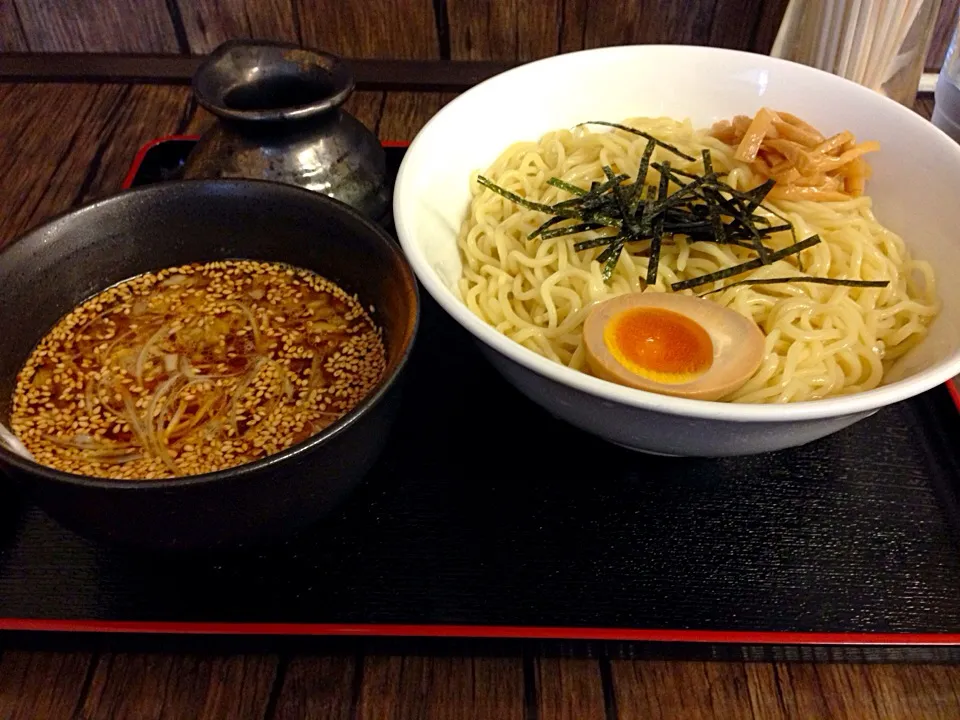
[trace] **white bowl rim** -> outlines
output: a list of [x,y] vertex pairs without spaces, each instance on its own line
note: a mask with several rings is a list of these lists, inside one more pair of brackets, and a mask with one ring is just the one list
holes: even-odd
[[524,74],[536,72],[541,65],[575,61],[579,56],[671,52],[695,52],[707,55],[748,57],[758,63],[788,66],[818,78],[819,82],[839,84],[853,94],[851,101],[879,102],[886,112],[899,113],[921,133],[938,134],[948,141],[956,163],[960,164],[960,147],[941,130],[909,108],[853,82],[827,72],[782,59],[738,50],[702,46],[662,45],[624,45],[574,51],[522,64],[479,83],[450,101],[425,124],[408,147],[395,181],[394,218],[400,243],[419,280],[438,304],[477,339],[519,365],[551,380],[609,402],[677,416],[749,423],[756,422],[776,423],[827,418],[869,412],[920,394],[960,374],[960,352],[907,378],[867,391],[817,400],[770,404],[749,404],[679,398],[626,387],[596,378],[548,359],[505,336],[473,313],[441,280],[413,239],[415,233],[410,215],[402,206],[401,199],[412,157],[420,145],[426,142],[431,127],[442,121],[443,117],[476,93],[488,91],[489,87]]

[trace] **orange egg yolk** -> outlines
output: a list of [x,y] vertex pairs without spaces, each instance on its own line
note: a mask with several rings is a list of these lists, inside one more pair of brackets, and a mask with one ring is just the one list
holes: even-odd
[[667,383],[682,383],[690,381],[711,367],[713,360],[713,346],[710,336],[703,327],[688,317],[673,311],[652,307],[637,307],[620,312],[609,320],[604,330],[604,342],[616,361],[629,371],[655,381]]

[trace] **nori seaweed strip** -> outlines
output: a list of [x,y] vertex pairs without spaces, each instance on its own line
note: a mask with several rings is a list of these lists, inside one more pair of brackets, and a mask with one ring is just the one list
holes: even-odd
[[567,235],[575,234],[580,232],[602,228],[604,225],[600,223],[580,223],[572,225],[545,231],[541,233],[540,237],[544,240]]
[[[789,226],[792,234],[792,239],[796,242],[796,236],[792,224],[778,213],[762,205],[763,201],[769,193],[775,186],[776,183],[771,177],[748,194],[754,197],[746,201],[746,205],[743,210],[747,216],[752,218],[757,208],[762,207],[773,214]],[[798,256],[798,263],[802,271],[802,260]],[[763,247],[762,242],[758,241],[758,246]],[[763,252],[760,257],[764,257]]]
[[776,181],[771,178],[747,194],[755,197],[749,200],[749,204],[745,210],[748,214],[752,214],[757,208],[761,206],[763,201],[769,193],[774,188]]
[[552,177],[547,180],[547,184],[566,191],[572,194],[580,196],[586,195],[590,193],[590,190],[585,190],[577,186],[562,180],[562,179],[556,177]]
[[[763,200],[773,187],[774,181],[768,181],[751,191],[744,192],[726,185],[720,189],[738,200],[745,201],[752,205],[752,214],[757,208],[761,208],[783,222],[786,225],[790,225],[791,230],[794,242],[797,241],[794,229],[789,220],[776,210],[768,205],[763,204]],[[761,222],[769,224],[769,219],[759,216],[750,215],[755,222]]]
[[[768,182],[747,192],[727,186],[713,169],[711,152],[706,148],[702,153],[703,175],[672,168],[669,162],[651,163],[657,145],[672,151],[676,149],[636,129],[605,122],[597,122],[646,137],[648,141],[635,182],[624,184],[629,175],[615,174],[611,166],[604,166],[605,182],[591,182],[589,191],[557,178],[550,178],[547,183],[572,194],[570,199],[550,205],[529,200],[494,183],[484,176],[478,176],[478,183],[522,207],[552,215],[527,237],[531,239],[560,237],[608,227],[620,230],[617,235],[581,241],[572,244],[576,252],[606,245],[597,259],[603,265],[603,278],[608,281],[627,242],[650,240],[647,284],[656,283],[660,253],[664,242],[670,242],[670,235],[683,235],[693,242],[708,241],[756,250],[760,257],[714,273],[672,284],[674,291],[733,276],[797,253],[819,242],[816,236],[797,243],[795,226],[776,210],[762,204],[773,185]],[[794,242],[784,250],[773,252],[762,239],[788,229]],[[644,181],[652,167],[660,171],[659,187],[648,186]],[[767,212],[762,216],[754,214],[761,207]],[[670,195],[671,182],[679,188]],[[772,218],[778,218],[782,224],[774,224]],[[803,269],[802,259],[798,257],[798,266]],[[573,222],[559,226],[565,219]]]
[[542,234],[545,230],[558,223],[568,219],[568,218],[558,216],[550,218],[527,236],[528,239],[534,239]]
[[[762,194],[760,201],[753,210],[760,207],[793,228],[788,219],[773,208],[767,205],[763,204],[763,200],[773,187],[773,182],[769,180],[751,191],[741,191],[726,185],[721,189],[725,192],[729,193],[732,197],[749,202],[755,202],[758,197]],[[756,217],[756,222],[769,222],[766,218]],[[792,231],[794,242],[796,242],[796,238],[795,231]]]
[[770,226],[765,228],[759,228],[758,231],[762,236],[768,236],[775,233],[779,232],[788,231],[794,228],[791,224],[788,223],[783,225]]
[[[779,230],[794,229],[789,222],[774,228],[757,228],[755,222],[769,223],[769,219],[753,216],[753,212],[770,190],[763,185],[747,194],[751,196],[747,210],[734,199],[728,199],[721,194],[733,188],[722,187],[716,182],[717,176],[712,167],[712,160],[709,156],[709,150],[704,149],[704,168],[708,175],[694,177],[694,181],[682,187],[688,187],[698,183],[703,186],[710,182],[715,183],[714,187],[704,187],[704,194],[709,193],[713,201],[723,206],[727,212],[746,232],[753,241],[753,247],[762,257],[768,254],[768,249],[762,245],[761,238]],[[717,242],[724,243],[728,240],[724,237],[732,229],[730,225],[725,225],[721,231],[715,232]],[[711,221],[716,229],[715,213],[711,212]],[[671,174],[678,174],[676,170],[671,170]],[[679,191],[670,197],[671,199],[677,195]],[[708,204],[708,209],[713,210],[712,206]],[[655,164],[656,169],[662,169]]]
[[[626,234],[635,235],[639,235],[639,229],[633,219],[629,214],[626,200],[623,195],[622,189],[619,183],[612,184],[612,193],[616,202],[616,205],[624,222],[623,228]],[[617,176],[613,172],[612,167],[604,165],[602,169],[609,182],[614,182]]]
[[615,269],[624,245],[624,240],[622,235],[616,237],[612,243],[597,257],[597,261],[603,265],[601,274],[604,281],[608,282]]
[[622,190],[619,182],[615,182],[617,177],[610,166],[605,165],[602,169],[610,184],[612,183],[612,193],[614,197],[623,222],[620,234],[597,259],[603,264],[602,275],[605,282],[612,276],[626,240],[639,238],[640,229],[628,213],[627,204],[623,196]]
[[508,190],[497,185],[484,176],[479,175],[477,179],[478,184],[489,189],[502,196],[525,208],[542,212],[549,214],[556,214],[561,215],[567,218],[575,218],[578,216],[564,209],[558,212],[554,207],[541,203],[530,201]]
[[[718,202],[721,198],[719,193],[710,188],[704,188],[703,195],[707,200],[714,200],[709,205],[710,220],[712,225],[717,242],[722,244],[726,242],[726,227],[721,216],[718,206]],[[712,157],[709,149],[703,149],[702,154],[702,161],[705,175],[713,174]],[[760,254],[765,265],[767,261],[762,250]]]
[[[795,228],[789,220],[777,211],[769,206],[760,204],[760,206],[765,210],[788,225],[792,239],[796,244],[797,238]],[[799,271],[804,271],[804,267],[802,259],[799,255],[797,259]]]
[[[577,188],[581,200],[597,198],[609,190],[615,185],[629,179],[629,174],[621,173],[608,178],[603,182],[592,181],[590,190],[584,190],[557,178],[552,178],[547,181],[550,184],[562,189]],[[573,198],[570,200],[575,200],[578,198]],[[562,183],[562,185],[556,183]]]
[[[671,172],[676,175],[694,180],[702,176],[677,168],[673,168]],[[716,173],[717,180],[728,176],[727,172]],[[650,166],[656,168],[657,168],[657,163]]]
[[651,186],[646,186],[646,197],[644,202],[640,208],[640,215],[638,219],[641,228],[645,228],[652,229],[653,214],[656,212],[656,200],[658,188]]
[[648,141],[641,159],[636,180],[632,188],[630,198],[628,204],[628,210],[631,216],[635,216],[637,212],[639,205],[643,198],[644,189],[649,171],[651,159],[656,147],[656,143],[653,139]]
[[697,159],[692,157],[681,151],[676,147],[657,138],[643,131],[620,124],[604,121],[587,121],[579,124],[579,126],[593,124],[607,126],[622,130],[643,137],[649,141],[654,141],[658,145],[668,150],[678,156],[686,160],[693,162]]
[[[525,208],[545,213],[558,215],[563,219],[586,219],[569,209],[565,208],[559,210],[554,206],[550,206],[528,200],[495,184],[487,178],[481,175],[477,179],[478,184],[485,187]],[[596,222],[618,228],[622,226],[622,220],[601,214],[594,213],[589,216],[589,221]]]
[[574,246],[575,251],[580,252],[580,251],[597,247],[604,245],[611,245],[617,241],[618,236],[611,236],[607,237],[603,237],[577,242]]
[[[742,191],[725,184],[719,189],[730,194],[732,196],[742,200],[750,201],[756,199],[756,195],[761,189],[766,187],[767,183],[766,183],[749,191]],[[769,190],[764,193],[764,197],[768,194]]]
[[[784,229],[789,229],[793,242],[797,242],[796,230],[790,221],[774,208],[762,202],[776,183],[771,179],[751,191],[745,192],[739,191],[732,188],[725,188],[733,197],[748,203],[748,207],[755,222],[765,222],[769,224],[769,219],[753,215],[757,208],[761,208],[783,222],[784,226],[778,226]],[[798,266],[803,270],[802,259],[798,258]]]
[[[593,203],[607,201],[610,199],[609,195],[603,195],[616,188],[624,181],[629,179],[629,175],[621,173],[620,174],[609,174],[604,170],[607,180],[601,184],[597,186],[595,191],[591,191],[588,196],[583,198],[584,203]],[[609,171],[612,173],[612,167]]]
[[[658,203],[654,210],[658,212],[668,209],[674,206],[688,195],[702,189],[706,184],[715,180],[715,174],[701,176],[689,183],[684,184],[676,183],[680,185],[679,190]],[[670,167],[669,163],[662,164],[658,163],[653,166],[663,174],[666,170],[667,177],[672,180]]]
[[869,288],[878,287],[885,287],[889,285],[889,281],[870,281],[815,277],[785,277],[762,279],[748,279],[735,282],[701,294],[697,297],[704,297],[736,286],[799,283],[811,283],[836,286]]
[[[752,260],[711,273],[671,284],[672,291],[677,291],[695,287],[718,280],[722,280],[763,266],[759,258]],[[813,235],[802,241],[770,254],[770,264],[789,256],[800,252],[819,243],[820,239],[818,235]]]
[[577,219],[590,223],[595,223],[614,228],[621,229],[623,224],[622,221],[618,218],[598,212],[587,212]]
[[[650,247],[646,282],[648,286],[656,284],[664,223],[664,216],[660,212],[652,222],[652,235]],[[666,199],[669,188],[670,177],[669,162],[663,161],[664,171],[661,173],[657,199],[658,205]]]
[[[621,237],[620,235],[610,238],[611,241],[605,249],[598,255],[596,259],[599,263],[604,264],[609,260],[611,255],[615,253],[615,248],[622,246]],[[619,255],[619,249],[617,249],[615,254]]]
[[795,230],[789,220],[777,211],[771,207],[767,205],[760,205],[759,207],[765,210],[781,221],[786,225],[790,226],[793,237],[795,241],[796,239]]
[[717,192],[714,198],[728,213],[737,222],[747,231],[748,238],[752,240],[753,248],[758,254],[764,264],[769,264],[769,256],[770,250],[762,242],[763,236],[759,231],[751,222],[752,217],[745,214],[742,207],[737,200],[724,198]]
[[593,183],[590,190],[577,197],[556,203],[552,207],[558,209],[580,207],[585,209],[602,207],[601,206],[609,201],[609,197],[602,195],[615,185],[630,178],[625,174],[621,174],[601,184]]
[[616,199],[611,192],[604,195],[593,197],[584,198],[579,206],[584,213],[608,210],[617,211],[618,209]]
[[655,139],[649,138],[640,162],[636,182],[646,186],[646,181],[652,157],[657,144]]

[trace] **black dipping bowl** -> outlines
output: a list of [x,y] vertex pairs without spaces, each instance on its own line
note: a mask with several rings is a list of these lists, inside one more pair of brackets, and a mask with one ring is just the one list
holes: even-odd
[[294,533],[326,515],[355,487],[380,454],[399,403],[399,376],[409,355],[419,319],[418,293],[413,274],[395,242],[383,230],[343,204],[309,191],[274,183],[243,180],[169,182],[123,193],[69,212],[36,229],[0,253],[0,418],[8,425],[16,375],[37,343],[62,316],[99,291],[133,276],[181,264],[239,258],[287,263],[316,271],[376,308],[373,318],[383,331],[388,364],[383,380],[350,414],[310,439],[283,452],[246,465],[219,472],[173,480],[121,481],[75,476],[29,462],[0,447],[0,464],[48,514],[78,533],[105,540],[158,549],[234,546]]

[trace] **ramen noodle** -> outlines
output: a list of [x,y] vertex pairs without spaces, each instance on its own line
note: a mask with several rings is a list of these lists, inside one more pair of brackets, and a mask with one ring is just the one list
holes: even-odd
[[[789,199],[806,194],[782,189],[763,205],[793,225],[794,233],[779,231],[763,241],[773,251],[787,247],[797,240],[819,234],[821,242],[798,253],[738,275],[681,292],[701,295],[736,281],[803,275],[859,281],[888,281],[884,287],[842,287],[799,282],[765,285],[741,285],[710,294],[708,298],[755,320],[766,336],[764,359],[756,373],[726,400],[752,403],[804,401],[877,388],[891,364],[922,341],[939,309],[932,266],[911,257],[902,239],[875,219],[870,197],[841,191],[860,190],[867,171],[860,152],[849,154],[850,168],[831,162],[815,168],[822,199]],[[757,255],[747,246],[690,240],[679,233],[663,242],[654,285],[646,286],[650,242],[627,242],[607,281],[597,260],[604,248],[576,250],[574,244],[615,232],[608,227],[548,238],[528,237],[550,216],[522,206],[478,183],[476,174],[471,178],[472,200],[458,236],[463,268],[458,290],[469,309],[500,332],[541,356],[587,373],[581,329],[586,315],[596,303],[628,292],[671,292],[672,284],[738,265]],[[548,133],[536,142],[519,142],[506,149],[483,175],[494,183],[526,199],[548,205],[570,199],[572,194],[547,182],[554,177],[583,189],[606,180],[604,166],[635,179],[649,140],[621,129],[596,131],[580,126]],[[669,118],[635,118],[623,122],[698,159],[709,148],[714,168],[732,189],[754,189],[770,177],[771,164],[758,166],[756,153],[767,150],[742,121],[739,136],[726,139]],[[660,176],[652,166],[667,159],[679,171],[702,171],[701,161],[687,162],[658,145],[646,181],[655,186]],[[750,162],[736,158],[744,137],[755,145]],[[786,176],[799,187],[806,181],[799,171]],[[841,155],[841,140],[829,149]],[[803,170],[804,158],[798,154],[795,165]]]

